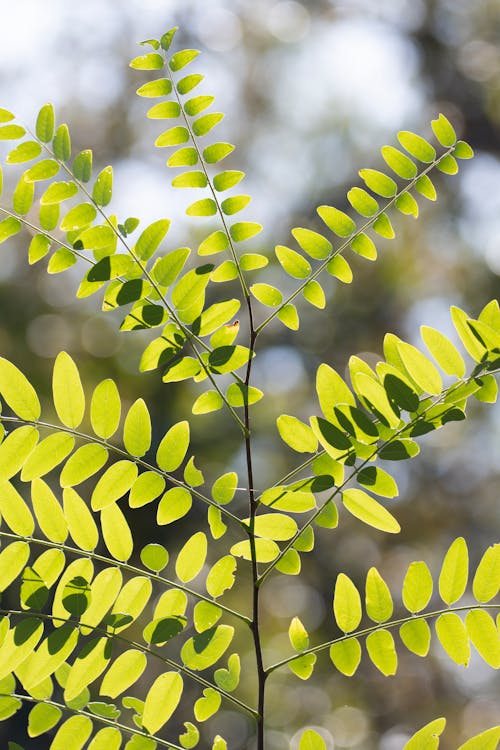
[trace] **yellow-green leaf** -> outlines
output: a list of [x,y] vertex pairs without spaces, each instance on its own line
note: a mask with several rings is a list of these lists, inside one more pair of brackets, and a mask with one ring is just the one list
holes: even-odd
[[206,535],[202,532],[197,532],[187,541],[178,554],[175,567],[176,574],[183,583],[189,582],[197,576],[203,567],[207,553],[207,540]]
[[344,505],[350,513],[365,523],[387,533],[399,533],[401,527],[395,518],[388,510],[372,497],[363,491],[355,488],[344,491],[342,499]]
[[70,355],[65,352],[61,352],[57,357],[54,364],[52,386],[53,392],[54,404],[58,417],[65,426],[72,428],[77,428],[80,424],[83,418],[85,409],[85,397],[79,373],[76,365]]
[[362,611],[360,594],[352,581],[347,575],[340,573],[337,578],[334,591],[333,608],[336,622],[338,626],[343,632],[348,633],[354,631],[358,626],[361,620]]
[[425,608],[431,599],[433,588],[433,583],[432,576],[426,563],[422,561],[415,561],[410,564],[406,573],[403,585],[402,593],[403,603],[408,610],[413,613],[419,612]]
[[39,400],[35,390],[20,370],[14,365],[3,357],[0,357],[0,395],[17,416],[29,421],[35,421],[39,419],[41,412],[41,408]]
[[444,559],[439,578],[439,592],[442,599],[447,605],[451,605],[460,599],[464,594],[467,584],[468,578],[469,560],[467,544],[463,538],[459,537],[452,543],[447,552]]
[[112,503],[101,510],[101,526],[104,541],[111,555],[117,560],[122,561],[126,561],[131,557],[133,550],[133,540],[131,531],[127,521],[122,511],[116,503]]

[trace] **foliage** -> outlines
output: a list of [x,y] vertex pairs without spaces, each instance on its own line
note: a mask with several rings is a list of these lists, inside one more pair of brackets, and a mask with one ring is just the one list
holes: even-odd
[[[53,404],[42,404],[33,385],[14,363],[0,357],[0,512],[1,516],[0,591],[8,593],[0,624],[0,717],[8,720],[28,703],[28,737],[48,734],[51,750],[118,748],[149,750],[157,747],[192,748],[200,741],[200,726],[227,705],[255,718],[258,750],[265,748],[265,683],[277,669],[289,668],[302,681],[312,677],[317,659],[327,652],[334,668],[348,677],[356,674],[363,654],[385,676],[396,674],[401,649],[426,658],[434,638],[453,663],[468,665],[472,646],[491,668],[500,668],[499,604],[500,544],[490,546],[472,572],[466,540],[458,537],[446,551],[440,570],[432,572],[423,560],[409,565],[401,591],[392,590],[375,567],[369,568],[363,588],[342,571],[332,583],[331,639],[312,645],[306,624],[294,616],[289,625],[290,655],[273,664],[264,663],[263,646],[268,638],[259,619],[260,591],[270,576],[299,576],[303,556],[313,551],[317,528],[336,530],[346,513],[382,533],[397,534],[401,528],[390,504],[399,492],[388,462],[416,458],[421,437],[465,417],[468,400],[495,402],[500,354],[500,307],[494,299],[474,318],[455,306],[450,315],[467,357],[445,335],[430,327],[421,328],[424,350],[389,333],[384,340],[384,359],[374,369],[356,356],[349,361],[350,385],[326,362],[318,367],[315,387],[320,410],[306,421],[287,413],[276,417],[277,434],[292,452],[303,454],[294,468],[261,493],[256,491],[252,461],[253,408],[265,395],[252,384],[252,365],[260,335],[272,324],[298,331],[303,303],[322,311],[328,304],[321,280],[326,273],[347,284],[352,281],[349,251],[374,262],[379,238],[394,238],[390,210],[417,218],[417,198],[437,199],[431,172],[455,173],[472,151],[442,114],[431,123],[437,146],[409,130],[398,133],[399,145],[381,148],[388,170],[361,169],[362,186],[347,192],[352,215],[326,204],[317,208],[323,229],[292,228],[294,246],[277,245],[273,275],[260,275],[271,259],[265,253],[241,250],[262,228],[257,222],[232,218],[247,208],[251,196],[233,191],[245,175],[219,166],[235,146],[212,138],[223,113],[207,112],[215,97],[195,93],[204,76],[185,70],[199,54],[190,48],[171,53],[174,28],[129,64],[149,76],[136,93],[154,102],[146,115],[164,126],[154,145],[169,149],[167,166],[177,170],[172,186],[205,191],[186,208],[189,217],[210,217],[193,261],[189,247],[162,249],[171,221],[163,217],[139,231],[138,218],[119,219],[105,210],[112,198],[113,172],[110,165],[94,176],[91,150],[72,155],[69,128],[57,123],[50,103],[40,109],[34,134],[18,124],[8,110],[0,110],[0,140],[16,142],[6,156],[7,165],[23,165],[9,204],[1,207],[0,242],[28,229],[30,264],[46,259],[48,273],[78,272],[80,299],[102,292],[104,311],[123,310],[120,328],[126,332],[160,329],[143,350],[140,371],[160,370],[165,384],[191,380],[202,385],[192,409],[193,416],[226,409],[239,427],[248,475],[241,480],[233,469],[207,479],[192,451],[189,419],[172,424],[161,438],[142,397],[126,407],[112,379],[84,388],[77,365],[66,351],[59,354],[53,368]],[[136,550],[133,531],[136,511],[160,528],[187,518],[189,534],[172,553],[156,541]],[[438,717],[415,733],[405,748],[437,748],[446,720]],[[498,747],[500,727],[494,727],[465,742],[463,750]],[[254,675],[241,674],[240,643],[246,633],[252,640],[256,667]],[[324,750],[326,742],[315,729],[303,731],[299,750]],[[231,590],[247,588],[246,610],[233,606]],[[210,740],[213,750],[224,750],[228,743],[218,734]]]

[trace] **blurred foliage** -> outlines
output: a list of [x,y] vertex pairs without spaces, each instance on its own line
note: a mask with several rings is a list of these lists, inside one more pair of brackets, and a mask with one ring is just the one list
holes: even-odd
[[[271,329],[255,369],[257,380],[274,398],[274,409],[256,407],[256,426],[262,432],[254,452],[260,484],[286,470],[286,459],[270,441],[279,409],[308,413],[311,377],[321,359],[342,371],[350,354],[378,357],[386,330],[411,338],[420,323],[435,325],[448,334],[446,312],[452,301],[476,315],[484,302],[500,294],[500,7],[497,0],[347,0],[288,0],[180,1],[165,3],[100,0],[79,5],[57,0],[48,5],[22,0],[13,8],[4,8],[0,42],[0,89],[3,104],[29,117],[56,91],[59,116],[70,121],[75,148],[93,147],[98,159],[110,159],[116,168],[116,211],[125,216],[132,206],[146,221],[169,215],[182,233],[184,203],[169,192],[161,155],[153,153],[134,98],[135,82],[126,64],[139,34],[147,38],[157,27],[180,25],[183,44],[205,50],[204,65],[222,110],[233,112],[223,127],[240,148],[229,166],[247,171],[254,197],[253,214],[268,230],[256,247],[265,251],[286,239],[290,225],[314,225],[313,207],[322,201],[340,206],[360,167],[381,165],[367,160],[396,128],[418,129],[441,109],[456,124],[459,134],[474,146],[478,158],[452,181],[441,177],[439,204],[422,206],[423,220],[401,219],[395,243],[387,245],[377,265],[358,263],[354,290],[331,284],[335,320],[325,319],[320,326],[305,314],[302,319],[304,350],[299,354],[281,328]],[[400,469],[399,518],[405,531],[394,543],[346,520],[335,547],[317,545],[324,552],[308,560],[302,587],[270,581],[263,597],[268,633],[294,615],[307,615],[318,640],[328,638],[325,616],[335,574],[344,568],[361,578],[372,564],[390,581],[401,581],[407,562],[424,554],[438,566],[449,541],[467,524],[473,555],[490,543],[498,526],[498,496],[500,412],[476,407],[475,418],[426,440],[421,460]],[[333,672],[325,660],[325,674],[314,690],[285,675],[275,675],[269,684],[269,750],[285,746],[285,736],[311,721],[332,731],[340,747],[387,750],[401,747],[408,732],[438,713],[449,716],[447,747],[456,747],[464,737],[498,720],[498,677],[474,662],[466,673],[443,662],[438,652],[424,664],[405,654],[396,679],[381,678],[370,666],[355,683]],[[70,273],[62,284],[37,266],[28,268],[22,242],[0,250],[0,352],[30,374],[37,389],[49,387],[51,360],[63,347],[73,354],[88,384],[113,376],[131,402],[140,391],[161,423],[178,421],[188,398],[180,386],[168,402],[157,374],[138,375],[133,333],[125,346],[112,321],[98,312],[96,302],[76,302]],[[194,447],[216,469],[242,464],[231,422],[220,427],[220,415],[197,418]],[[244,719],[226,711],[226,736],[232,749],[247,747]],[[282,654],[283,640],[267,643],[268,653]],[[166,187],[161,201],[151,199],[153,185]],[[263,372],[271,367],[274,391]]]

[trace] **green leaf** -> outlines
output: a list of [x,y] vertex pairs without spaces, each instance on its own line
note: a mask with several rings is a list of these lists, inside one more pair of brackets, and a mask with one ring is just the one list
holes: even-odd
[[225,373],[238,369],[247,363],[252,353],[248,348],[238,345],[233,346],[221,346],[214,349],[210,354],[208,358],[208,363],[212,372]]
[[352,676],[356,671],[359,665],[361,658],[361,647],[357,638],[349,638],[332,644],[329,654],[334,666],[343,674],[347,676]]
[[301,737],[299,745],[299,750],[326,750],[326,744],[322,737],[318,733],[313,730],[309,729],[309,730],[304,731]]
[[162,545],[151,543],[142,548],[140,555],[142,563],[151,570],[158,572],[162,570],[168,563],[168,552]]
[[195,135],[200,137],[205,135],[211,131],[224,117],[224,113],[218,112],[204,115],[195,120],[192,124],[192,130]]
[[62,161],[68,161],[71,154],[71,146],[69,130],[67,124],[61,124],[57,129],[54,136],[52,145],[55,156]]
[[373,216],[379,209],[379,204],[368,192],[363,189],[355,187],[347,192],[347,197],[352,207],[360,214],[365,217]]
[[86,743],[90,736],[92,731],[92,722],[87,716],[72,716],[61,725],[55,736],[49,750],[81,750]]
[[116,503],[112,503],[102,508],[101,513],[101,526],[104,541],[111,555],[117,560],[122,561],[126,561],[131,557],[133,550],[133,542],[131,530],[122,511]]
[[398,140],[405,150],[421,162],[428,163],[432,162],[436,157],[436,152],[433,146],[420,136],[410,131],[400,131],[398,134]]
[[500,636],[494,620],[488,612],[480,609],[473,609],[467,613],[465,623],[467,632],[473,644],[480,655],[487,664],[497,670],[500,666]]
[[77,428],[80,424],[83,418],[85,409],[85,397],[79,373],[76,365],[70,355],[65,352],[61,352],[57,357],[54,364],[52,385],[54,404],[58,417],[65,426],[72,428]]
[[320,309],[324,309],[326,305],[326,301],[324,292],[322,288],[319,283],[315,280],[310,280],[305,286],[303,290],[303,294],[305,299],[311,304],[316,307]]
[[275,307],[279,306],[283,300],[283,296],[280,290],[273,286],[265,283],[257,283],[250,286],[250,291],[257,300],[266,306]]
[[439,743],[439,737],[444,730],[446,723],[446,719],[442,718],[438,718],[425,726],[415,733],[405,745],[403,750],[437,750]]
[[473,150],[470,145],[463,141],[457,141],[454,151],[455,156],[460,159],[468,159],[472,158],[474,154]]
[[152,70],[161,69],[164,64],[163,58],[160,54],[154,53],[149,53],[144,55],[136,57],[129,63],[129,66],[134,69],[141,70]]
[[450,658],[456,663],[460,665],[467,666],[470,658],[470,653],[469,638],[464,624],[458,615],[452,612],[448,612],[439,616],[435,624],[436,633],[443,648]]
[[356,227],[355,223],[348,215],[334,207],[323,205],[318,208],[317,212],[326,225],[337,235],[341,237],[348,237],[355,231]]
[[204,78],[204,76],[200,74],[191,74],[179,80],[177,84],[177,89],[180,94],[184,95],[196,87]]
[[306,681],[311,676],[317,659],[316,654],[305,654],[288,663],[289,669],[300,678]]
[[165,256],[156,260],[151,272],[152,277],[161,286],[168,287],[174,282],[183,268],[191,252],[189,248],[181,248],[172,251]]
[[205,721],[218,711],[221,703],[221,694],[212,688],[207,688],[203,690],[203,697],[197,700],[194,705],[194,714],[197,721],[201,722]]
[[388,630],[382,629],[370,633],[367,637],[366,642],[366,646],[369,657],[373,663],[385,676],[394,675],[397,670],[398,659],[393,636]]
[[19,622],[11,629],[7,633],[0,647],[0,679],[4,679],[9,674],[13,672],[33,651],[39,642],[43,634],[43,624],[38,618],[30,617]]
[[401,625],[399,632],[401,639],[406,647],[413,653],[419,656],[423,657],[427,656],[430,647],[431,635],[428,623],[423,619],[411,619]]
[[478,734],[468,740],[459,747],[458,750],[496,750],[500,739],[500,726],[496,726]]
[[183,680],[181,675],[177,672],[167,672],[160,675],[154,682],[148,692],[146,697],[142,719],[142,724],[144,728],[152,734],[154,734],[168,721],[179,704],[183,690]]
[[7,480],[0,482],[0,513],[3,520],[14,533],[20,536],[27,537],[32,535],[34,531],[34,521],[31,513],[23,499],[17,490]]
[[31,182],[26,180],[24,175],[19,181],[14,191],[12,201],[13,208],[16,213],[24,217],[30,210],[34,199],[34,184]]
[[350,513],[367,524],[387,533],[399,533],[400,529],[400,525],[388,510],[372,497],[363,491],[355,488],[346,490],[343,493],[342,500],[344,505]]
[[62,710],[56,706],[44,703],[37,703],[30,711],[28,718],[28,735],[31,737],[36,737],[49,731],[54,728],[62,717]]
[[76,263],[76,259],[75,254],[65,248],[61,248],[54,253],[50,259],[48,264],[47,271],[50,274],[60,273],[68,269]]
[[207,591],[212,598],[217,598],[234,585],[236,569],[236,561],[232,555],[225,555],[216,562],[211,568],[207,576],[206,585]]
[[[257,562],[272,562],[278,555],[280,550],[278,546],[274,541],[260,538],[255,539],[255,555]],[[237,557],[241,557],[246,560],[252,560],[252,554],[250,542],[247,540],[234,544],[230,549],[231,554]]]
[[377,249],[372,239],[366,234],[361,232],[354,237],[350,244],[353,251],[371,261],[375,260],[377,257]]
[[[79,484],[95,474],[103,467],[107,460],[108,456],[108,451],[102,445],[95,443],[89,443],[79,447],[66,463],[61,473],[60,480],[61,487],[71,487]],[[47,444],[47,451],[49,446],[49,437],[41,444]]]
[[217,205],[213,199],[209,198],[205,198],[194,202],[195,203],[190,204],[186,210],[186,214],[189,216],[214,216],[217,212]]
[[214,176],[213,181],[214,188],[219,192],[222,192],[235,186],[242,180],[245,175],[244,172],[233,170],[226,170]]
[[[119,750],[122,743],[122,737],[120,732],[117,728],[109,727],[104,727],[95,734],[87,750]],[[96,706],[104,707],[107,709],[103,714],[105,718],[112,719],[118,718],[120,712],[107,704],[95,703],[88,704],[88,708],[96,714]],[[98,713],[97,715],[102,715]]]
[[166,119],[179,117],[181,111],[180,106],[177,101],[165,101],[154,105],[148,110],[147,117],[151,119]]
[[309,646],[309,636],[304,626],[298,617],[294,617],[291,622],[289,627],[288,634],[290,642],[293,648],[298,652],[306,650]]
[[[265,514],[257,515],[254,520],[254,532],[257,537],[279,541],[285,541],[291,539],[296,534],[298,529],[297,524],[292,518],[280,513]],[[243,522],[249,527],[250,519],[246,518]]]
[[21,230],[22,226],[21,222],[17,219],[13,217],[9,217],[0,222],[0,244],[16,234]]
[[347,575],[340,573],[337,577],[334,593],[333,608],[335,619],[338,626],[345,634],[354,631],[358,626],[361,620],[362,613],[361,606],[361,599],[358,591],[355,585]]
[[21,138],[26,134],[26,130],[22,127],[18,125],[2,125],[0,128],[0,140],[16,140]]
[[138,650],[134,649],[129,649],[118,656],[113,662],[104,677],[99,690],[99,694],[114,699],[125,691],[140,678],[147,666],[147,659],[145,654]]
[[106,166],[99,174],[94,184],[93,188],[92,197],[96,204],[103,207],[108,205],[110,202],[112,197],[113,175],[113,170],[111,166]]
[[178,554],[175,567],[175,571],[178,578],[184,583],[191,581],[199,574],[204,564],[207,553],[207,540],[206,535],[202,532],[197,532],[187,541]]
[[175,72],[185,67],[192,61],[200,54],[199,50],[193,49],[185,49],[176,53],[170,58],[169,62],[169,66],[172,71]]
[[31,482],[31,495],[33,507],[38,524],[42,532],[49,540],[59,544],[63,543],[66,539],[68,532],[67,524],[61,507],[50,487],[41,479],[37,478]]
[[448,338],[438,331],[428,326],[422,326],[420,330],[422,338],[428,349],[440,367],[446,374],[455,376],[461,379],[465,374],[465,364],[463,358]]
[[200,244],[198,248],[198,253],[200,256],[204,256],[216,254],[225,250],[229,247],[229,243],[227,235],[224,231],[219,230],[212,233],[205,238]]
[[187,730],[183,734],[179,735],[179,741],[182,747],[188,749],[196,747],[199,741],[200,736],[199,731],[195,725],[190,722],[184,722],[184,726]]
[[422,195],[429,200],[434,201],[436,200],[437,196],[436,190],[430,178],[426,175],[421,175],[417,180],[415,184],[415,189]]
[[368,488],[373,492],[384,497],[393,498],[399,494],[397,485],[392,476],[379,467],[369,466],[362,469],[357,476],[357,481],[364,486]]
[[15,541],[4,547],[0,552],[0,592],[5,591],[10,585],[20,574],[24,568],[29,558],[30,550],[29,546],[26,542],[20,541]]
[[62,231],[69,231],[83,229],[93,222],[97,214],[96,208],[91,203],[82,203],[69,210],[61,222],[60,227]]
[[366,580],[366,589],[365,593],[366,607],[366,611],[371,620],[377,623],[382,623],[389,619],[393,613],[393,603],[389,588],[376,568],[372,567],[368,572]]
[[98,511],[116,502],[120,498],[128,492],[137,478],[138,474],[138,470],[137,466],[133,461],[126,460],[120,460],[110,466],[100,478],[95,487],[91,497],[91,506],[93,511]]
[[146,471],[139,475],[137,479],[134,483],[130,491],[129,498],[129,506],[132,508],[138,508],[148,504],[158,497],[165,490],[165,479],[161,475],[154,471]]
[[467,545],[463,538],[459,537],[452,543],[445,556],[439,578],[439,592],[442,599],[447,605],[453,604],[460,599],[463,595],[467,586],[469,561]]
[[130,455],[137,457],[143,456],[150,449],[152,432],[150,415],[147,407],[143,399],[137,399],[130,408],[126,416],[124,424],[123,437],[124,446]]
[[232,224],[229,231],[232,239],[236,242],[241,242],[249,239],[259,234],[263,229],[262,225],[255,222],[237,222]]
[[405,215],[410,215],[417,219],[419,213],[419,209],[418,204],[415,199],[410,193],[406,192],[399,195],[396,199],[394,205],[399,211]]
[[295,331],[299,329],[300,322],[296,307],[292,304],[288,304],[282,307],[278,313],[278,319],[288,328]]
[[121,411],[121,402],[117,387],[113,380],[107,379],[98,384],[95,389],[92,396],[90,415],[92,427],[96,435],[106,440],[113,435],[117,429],[119,424]]
[[453,175],[459,171],[459,167],[457,162],[455,158],[449,154],[444,156],[437,162],[436,166],[438,170],[446,174]]
[[74,699],[106,669],[111,658],[112,646],[112,642],[106,637],[102,637],[94,639],[86,644],[71,667],[66,684],[64,694],[65,701],[70,701]]
[[42,152],[42,147],[35,141],[24,141],[8,152],[6,160],[7,164],[21,164],[27,161],[30,161],[37,158]]
[[186,421],[181,421],[173,426],[164,436],[158,448],[156,456],[156,461],[159,467],[167,472],[172,472],[179,468],[183,462],[189,446],[190,436],[189,423]]
[[190,511],[192,504],[192,497],[190,491],[183,487],[173,487],[164,494],[158,506],[157,515],[156,519],[159,526],[166,525],[184,517]]
[[92,151],[87,149],[82,151],[75,156],[73,163],[73,173],[76,179],[84,183],[88,182],[90,180],[92,172]]
[[178,126],[174,126],[161,134],[155,141],[154,145],[157,147],[170,147],[186,143],[189,139],[189,132],[186,127]]
[[75,543],[79,547],[84,550],[91,551],[95,549],[99,540],[98,530],[92,515],[83,499],[71,488],[65,488],[63,494],[63,507],[64,513],[68,526],[69,532]]
[[188,171],[179,175],[172,180],[172,186],[176,188],[203,188],[207,186],[208,182],[206,175],[200,171]]
[[466,313],[458,307],[452,306],[450,309],[451,317],[455,328],[460,338],[463,345],[472,358],[477,362],[481,362],[486,352],[486,350],[472,331],[468,323],[470,319]]
[[353,278],[352,270],[346,260],[340,255],[335,255],[327,264],[326,269],[329,274],[337,278],[344,283],[351,283]]
[[433,588],[433,583],[432,576],[425,562],[421,561],[416,561],[411,563],[405,576],[402,592],[403,604],[410,612],[415,613],[422,611],[427,605],[431,599]]
[[478,602],[485,603],[494,598],[497,594],[500,588],[500,544],[494,544],[487,549],[482,557],[475,574],[472,587],[474,596]]
[[384,173],[377,170],[369,169],[360,169],[359,174],[369,189],[378,195],[388,198],[392,198],[397,193],[397,185],[395,181]]
[[425,391],[433,395],[439,395],[443,387],[442,379],[434,365],[415,347],[405,342],[401,342],[397,344],[398,352],[405,367],[412,379]]
[[15,119],[15,115],[9,111],[3,108],[0,108],[0,122],[4,123],[5,122],[10,122],[11,120]]
[[221,161],[234,151],[234,145],[226,142],[218,142],[206,147],[203,151],[203,159],[208,164],[214,164]]
[[37,116],[36,125],[36,135],[38,139],[45,143],[51,142],[53,136],[55,123],[55,115],[53,107],[51,104],[47,104],[42,107]]
[[148,82],[139,87],[136,92],[138,96],[151,98],[167,96],[172,92],[172,84],[167,78],[160,78]]
[[454,128],[446,117],[441,112],[436,120],[432,120],[431,124],[434,134],[441,145],[448,148],[452,146],[456,143],[457,137]]
[[24,173],[24,180],[28,182],[34,182],[52,178],[53,177],[58,174],[60,168],[58,163],[52,159],[44,159],[39,161]]
[[0,480],[10,479],[20,470],[34,449],[38,441],[38,432],[33,426],[25,425],[10,432],[0,445]]
[[413,161],[405,154],[399,150],[391,146],[384,146],[381,150],[382,156],[387,164],[398,176],[408,180],[413,179],[417,174],[417,168]]
[[275,253],[278,260],[285,271],[287,273],[294,278],[301,279],[305,279],[311,274],[312,270],[310,263],[301,255],[295,251],[287,247],[278,244],[275,249]]
[[238,277],[238,270],[237,266],[235,262],[231,260],[226,260],[213,271],[211,275],[211,281],[219,283],[232,280]]
[[239,654],[235,653],[229,656],[228,663],[228,669],[219,669],[215,671],[214,676],[215,681],[218,687],[227,692],[231,692],[235,690],[239,683],[241,667]]
[[215,97],[208,95],[202,96],[197,96],[186,101],[184,105],[184,111],[190,116],[194,116],[206,109],[215,101]]
[[218,661],[228,648],[232,640],[234,633],[234,628],[227,625],[219,625],[208,629],[188,640],[183,646],[181,652],[181,657],[186,667],[194,671],[200,671],[208,668]]
[[216,411],[222,408],[224,404],[224,402],[220,394],[214,390],[210,390],[201,394],[195,401],[192,407],[192,413],[196,415],[204,414]]
[[372,226],[373,230],[383,237],[387,239],[392,239],[395,237],[395,233],[391,223],[388,217],[385,213],[381,213]]
[[317,450],[318,445],[318,441],[311,428],[295,417],[288,415],[281,415],[277,420],[277,425],[280,436],[285,443],[294,450],[298,452],[313,453]]
[[60,182],[55,182],[50,185],[41,196],[40,201],[42,205],[49,205],[59,203],[76,195],[78,191],[77,185],[73,182],[66,182],[62,181]]

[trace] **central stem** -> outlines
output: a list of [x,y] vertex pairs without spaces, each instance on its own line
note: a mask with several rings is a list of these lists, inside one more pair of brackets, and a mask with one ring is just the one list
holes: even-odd
[[248,497],[249,505],[249,535],[251,555],[252,583],[252,617],[251,628],[253,637],[256,660],[258,688],[257,746],[257,750],[264,750],[264,710],[266,674],[263,662],[259,620],[259,574],[255,542],[255,519],[257,508],[252,463],[251,436],[248,397],[248,393],[255,342],[257,335],[254,328],[252,310],[250,299],[247,295],[246,300],[249,313],[250,337],[249,347],[250,351],[250,356],[247,367],[245,381],[246,390],[244,398],[244,421],[246,430],[245,445],[249,493]]

